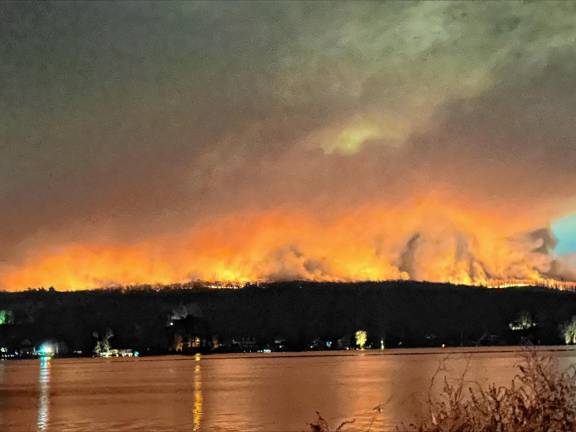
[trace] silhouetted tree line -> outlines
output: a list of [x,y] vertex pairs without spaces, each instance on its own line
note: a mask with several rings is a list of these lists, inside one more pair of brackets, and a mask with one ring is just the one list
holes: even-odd
[[[110,340],[114,347],[135,349],[144,354],[192,350],[233,350],[233,342],[241,338],[255,338],[259,345],[294,350],[343,346],[338,341],[351,341],[359,328],[368,332],[368,346],[406,347],[516,344],[527,338],[536,344],[563,344],[565,340],[559,329],[576,315],[576,293],[539,288],[491,289],[404,281],[375,283],[320,283],[292,281],[245,286],[241,289],[208,289],[201,285],[158,287],[139,287],[72,292],[39,289],[16,293],[0,292],[0,310],[10,311],[12,321],[0,326],[0,346],[16,348],[25,344],[37,345],[49,339],[63,342],[71,352],[78,350],[91,354],[97,341],[93,334],[106,334],[110,328],[114,336]],[[534,324],[521,326],[523,330],[513,331],[510,322],[526,320],[528,315]]]

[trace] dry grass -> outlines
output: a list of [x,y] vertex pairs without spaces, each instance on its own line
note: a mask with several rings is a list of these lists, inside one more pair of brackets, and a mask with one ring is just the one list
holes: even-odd
[[342,422],[341,424],[334,429],[331,429],[328,422],[323,418],[319,412],[316,412],[317,420],[313,423],[308,424],[311,432],[339,432],[343,431],[346,426],[355,422],[355,420],[350,420]]
[[411,425],[411,431],[426,432],[566,432],[576,431],[576,368],[572,366],[564,371],[560,371],[556,359],[539,354],[533,350],[527,349],[522,355],[517,374],[508,387],[492,385],[484,386],[474,383],[467,383],[462,377],[452,384],[445,378],[442,392],[439,398],[429,400],[430,415],[428,420],[418,425]]
[[[576,432],[576,367],[572,366],[562,372],[559,368],[557,361],[551,357],[543,355],[532,349],[526,349],[521,356],[517,374],[508,386],[499,386],[492,384],[485,386],[465,380],[467,368],[461,376],[452,382],[446,378],[443,379],[443,388],[439,395],[433,395],[432,388],[436,388],[436,381],[444,370],[441,366],[431,380],[428,402],[429,413],[426,419],[416,424],[398,427],[396,431],[425,432]],[[309,425],[311,432],[345,432],[354,421],[345,421],[333,430],[318,412],[318,421]],[[371,431],[374,418],[369,425],[355,430]]]
[[[346,427],[355,423],[355,419],[349,420],[344,421],[338,425],[335,429],[331,429],[328,422],[323,418],[319,412],[316,412],[317,420],[313,423],[309,423],[310,432],[344,432],[349,429]],[[361,429],[364,432],[372,432],[372,428],[376,419],[377,415],[382,412],[382,406],[380,405],[373,408],[374,414],[369,422],[366,426]]]

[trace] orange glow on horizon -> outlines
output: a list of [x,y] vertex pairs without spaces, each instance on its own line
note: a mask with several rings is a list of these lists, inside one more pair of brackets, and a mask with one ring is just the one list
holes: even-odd
[[[41,249],[16,266],[2,268],[0,272],[0,287],[11,291],[53,286],[61,290],[73,290],[123,285],[185,283],[193,280],[212,281],[229,281],[240,285],[249,282],[296,279],[323,281],[395,280],[410,279],[473,285],[504,286],[519,284],[550,284],[544,275],[547,265],[547,256],[531,252],[540,245],[512,239],[511,235],[533,229],[525,218],[508,215],[436,198],[394,206],[369,205],[350,211],[335,211],[332,215],[320,217],[301,211],[246,212],[205,222],[186,232],[171,235],[155,236],[130,244],[118,244],[110,240],[88,243],[77,242],[58,246],[57,250]],[[410,250],[410,239],[415,239]]]

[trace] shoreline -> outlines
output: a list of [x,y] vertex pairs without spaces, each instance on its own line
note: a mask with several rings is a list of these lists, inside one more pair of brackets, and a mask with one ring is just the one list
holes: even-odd
[[[89,360],[113,362],[134,361],[210,361],[241,359],[252,359],[256,360],[269,359],[287,359],[333,357],[357,357],[368,356],[373,357],[380,356],[384,357],[401,356],[434,356],[442,354],[449,355],[513,354],[522,353],[526,348],[543,353],[576,353],[576,346],[551,345],[547,346],[532,346],[510,345],[512,346],[492,347],[453,347],[439,348],[435,347],[413,348],[391,348],[382,350],[376,349],[370,350],[304,351],[300,352],[296,351],[276,352],[267,353],[263,352],[231,353],[161,354],[157,354],[134,357],[109,357],[77,356],[55,356],[47,359],[51,361]],[[39,357],[25,358],[1,359],[2,362],[21,362],[43,360]]]

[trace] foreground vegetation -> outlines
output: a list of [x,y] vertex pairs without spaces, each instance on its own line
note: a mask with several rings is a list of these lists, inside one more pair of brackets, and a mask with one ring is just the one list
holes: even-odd
[[[398,427],[399,432],[559,432],[576,432],[576,369],[574,365],[561,372],[555,359],[538,353],[532,350],[525,350],[517,367],[518,373],[508,386],[499,386],[492,384],[485,386],[467,381],[465,374],[453,382],[444,377],[443,388],[439,395],[430,394],[428,402],[429,414],[419,423]],[[319,414],[317,421],[309,425],[311,432],[345,432],[355,421],[350,419],[332,429],[324,418]],[[355,431],[372,432],[373,421]],[[444,369],[440,368],[432,379],[431,388],[435,387],[435,381]]]

